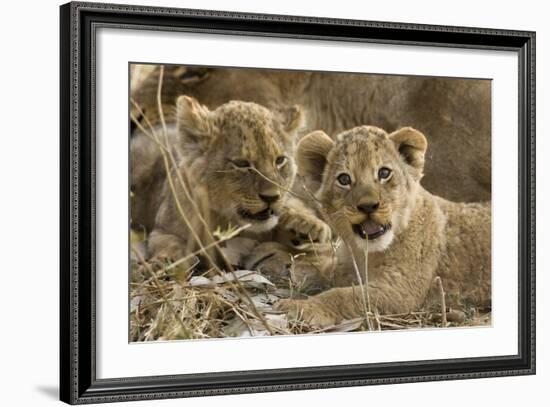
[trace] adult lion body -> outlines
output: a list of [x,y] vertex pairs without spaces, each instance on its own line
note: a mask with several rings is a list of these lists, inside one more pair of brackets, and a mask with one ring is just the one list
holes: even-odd
[[[337,286],[306,300],[284,300],[279,303],[279,309],[292,312],[315,325],[325,325],[364,315],[367,298],[372,307],[382,314],[403,313],[420,309],[426,300],[435,277],[440,276],[449,298],[481,307],[491,306],[491,213],[489,204],[473,203],[454,203],[433,195],[420,185],[424,164],[427,141],[421,133],[411,128],[404,128],[389,135],[377,127],[361,126],[342,133],[334,141],[321,131],[315,132],[303,138],[298,145],[297,160],[300,174],[318,187],[316,194],[323,216],[345,243],[340,246],[335,259],[328,256],[323,261],[315,260],[323,275],[331,277]],[[357,274],[362,273],[367,247],[368,251],[368,289],[364,292],[359,286]],[[296,267],[308,268],[308,256],[314,259],[319,256],[318,251],[299,258]]]
[[[346,129],[366,123],[370,123],[383,128],[398,128],[408,124],[425,133],[431,146],[422,183],[430,191],[449,200],[470,202],[490,200],[491,194],[491,81],[405,76],[333,73],[265,70],[266,69],[201,68],[181,66],[170,66],[165,68],[165,85],[162,89],[166,112],[173,111],[175,100],[179,95],[184,94],[196,97],[201,103],[214,108],[230,100],[252,101],[267,106],[298,104],[304,107],[307,119],[307,131],[322,129],[332,137]],[[156,95],[158,68],[133,93],[134,99],[147,109],[146,113],[152,117],[158,114]]]

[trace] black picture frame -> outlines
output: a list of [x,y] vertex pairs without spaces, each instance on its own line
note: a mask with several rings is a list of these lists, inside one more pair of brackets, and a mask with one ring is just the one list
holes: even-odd
[[[535,32],[319,18],[105,4],[73,2],[60,6],[60,155],[60,219],[60,399],[72,404],[290,390],[501,376],[535,374]],[[256,36],[330,40],[515,51],[519,58],[519,156],[518,179],[519,223],[518,248],[519,349],[517,354],[504,356],[340,366],[331,366],[181,375],[102,379],[96,379],[95,316],[95,112],[95,57],[94,38],[96,28],[106,26],[137,30],[164,30]]]

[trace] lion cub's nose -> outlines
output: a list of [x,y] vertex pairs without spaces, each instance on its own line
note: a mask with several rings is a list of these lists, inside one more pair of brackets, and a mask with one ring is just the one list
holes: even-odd
[[366,214],[368,214],[372,213],[378,209],[379,207],[379,202],[370,202],[366,203],[363,203],[357,206],[358,209]]
[[270,204],[274,203],[280,199],[280,194],[270,195],[259,194],[260,199],[269,204]]

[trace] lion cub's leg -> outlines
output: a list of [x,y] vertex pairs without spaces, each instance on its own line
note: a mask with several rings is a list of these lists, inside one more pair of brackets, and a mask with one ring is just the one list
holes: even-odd
[[384,313],[401,313],[406,312],[409,308],[396,302],[392,302],[390,293],[375,289],[370,289],[367,291],[358,286],[345,287],[333,288],[310,298],[306,300],[287,299],[279,301],[276,306],[277,309],[288,313],[293,318],[299,319],[314,326],[329,326],[340,322],[344,320],[356,318],[365,316],[368,306],[367,293],[372,304],[373,299],[378,305],[376,309],[382,309]]
[[148,251],[150,254],[152,259],[156,261],[161,261],[172,262],[184,257],[185,253],[186,242],[178,236],[173,234],[168,233],[160,228],[156,228],[150,234],[148,242]]
[[298,246],[304,243],[325,243],[331,241],[331,229],[324,221],[320,219],[312,209],[307,207],[301,200],[293,197],[289,197],[281,213],[276,230],[276,240],[284,244],[288,244],[291,246]]
[[[183,213],[177,207],[176,202],[185,207],[187,203],[186,198],[180,187],[176,186],[175,192],[176,196],[165,185],[164,197],[156,216],[155,227],[148,237],[148,253],[150,262],[162,264],[178,262],[178,270],[188,270],[198,263],[198,255],[201,259],[201,265],[208,265],[213,254],[211,250],[199,250],[209,245],[211,241],[205,227],[197,220],[198,216],[191,211]],[[184,273],[177,277],[185,277],[186,273]]]
[[406,313],[418,308],[422,304],[430,286],[431,275],[404,274],[397,270],[387,270],[384,275],[370,282],[367,290],[358,286],[353,286],[333,288],[305,300],[288,299],[279,301],[276,306],[277,309],[287,312],[294,318],[298,318],[312,325],[323,326],[335,324],[343,320],[356,318],[365,316],[369,304],[372,311],[377,311],[381,314],[393,314]]

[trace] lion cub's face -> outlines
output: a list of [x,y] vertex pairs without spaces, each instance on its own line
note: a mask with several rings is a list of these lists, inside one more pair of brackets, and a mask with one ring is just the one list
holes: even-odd
[[371,126],[360,126],[344,132],[337,136],[336,141],[331,140],[325,133],[319,131],[309,134],[300,141],[297,152],[299,172],[311,186],[317,190],[316,195],[322,203],[331,224],[343,238],[352,238],[363,244],[368,240],[368,247],[371,252],[384,250],[390,245],[395,235],[400,233],[406,226],[422,173],[427,142],[421,133],[411,128],[403,128],[389,135],[381,129]]
[[208,193],[209,207],[225,221],[234,225],[252,224],[250,231],[261,232],[269,230],[277,224],[279,213],[296,174],[296,166],[294,160],[295,141],[296,133],[301,126],[303,117],[302,110],[296,106],[276,111],[270,110],[254,103],[235,101],[224,104],[212,111],[201,105],[193,98],[182,96],[177,101],[177,126],[182,138],[182,148],[192,173]]

